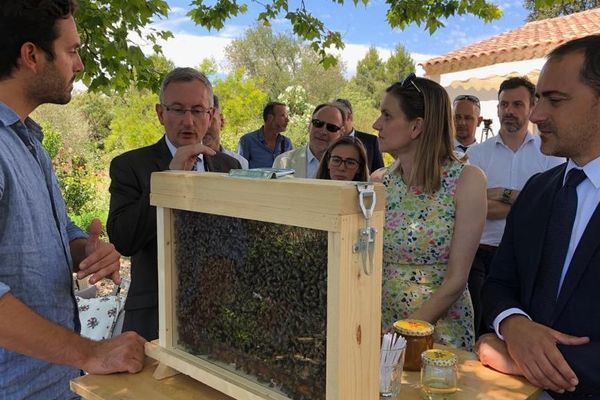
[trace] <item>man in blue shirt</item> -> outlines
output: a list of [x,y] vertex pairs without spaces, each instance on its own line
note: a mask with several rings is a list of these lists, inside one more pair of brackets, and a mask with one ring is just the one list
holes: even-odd
[[84,68],[78,53],[80,41],[72,15],[74,8],[73,0],[21,0],[0,6],[0,399],[67,399],[76,397],[69,389],[69,380],[80,375],[80,370],[95,373],[109,373],[121,371],[137,372],[142,368],[144,339],[130,332],[109,340],[97,342],[82,338],[76,333],[79,329],[78,315],[72,287],[72,272],[77,270],[79,278],[91,275],[90,284],[107,276],[119,283],[119,254],[112,245],[98,240],[102,225],[96,220],[92,225],[89,237],[73,224],[68,218],[49,156],[41,145],[42,135],[40,127],[27,116],[42,103],[66,104],[70,99],[75,77]]
[[274,102],[270,102],[264,107],[263,114],[264,125],[257,130],[243,135],[240,139],[237,152],[249,162],[249,168],[270,168],[278,155],[293,149],[292,141],[287,137],[280,133],[285,131],[289,122],[288,109],[284,103]]

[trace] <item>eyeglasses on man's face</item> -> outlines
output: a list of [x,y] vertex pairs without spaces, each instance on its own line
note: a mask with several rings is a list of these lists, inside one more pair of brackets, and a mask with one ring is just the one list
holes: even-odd
[[404,80],[402,80],[400,84],[403,89],[409,89],[412,87],[418,91],[420,93],[422,93],[421,89],[417,86],[415,82],[416,76],[414,73],[411,73],[407,76],[406,76]]
[[212,108],[199,107],[185,108],[178,106],[170,106],[163,104],[161,104],[165,109],[169,113],[178,117],[182,117],[189,111],[194,118],[200,118],[207,115],[211,112]]
[[454,101],[455,102],[466,100],[471,102],[477,106],[478,107],[480,107],[480,100],[476,96],[465,94],[467,95],[460,95],[455,98]]
[[360,166],[360,162],[358,160],[351,158],[344,158],[337,156],[331,156],[329,160],[329,165],[337,167],[341,166],[342,162],[344,164],[346,168],[351,169],[356,169]]
[[326,130],[331,133],[336,133],[342,128],[332,123],[328,123],[319,119],[313,118],[311,121],[312,125],[317,128],[321,128],[325,125]]

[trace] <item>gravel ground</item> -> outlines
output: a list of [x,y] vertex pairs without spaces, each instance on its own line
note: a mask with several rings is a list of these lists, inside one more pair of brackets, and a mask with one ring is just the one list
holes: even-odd
[[[121,268],[120,270],[122,281],[120,294],[125,297],[129,286],[130,278],[130,259],[122,257],[121,260]],[[110,295],[113,293],[115,286],[111,279],[105,279],[95,284],[97,288],[99,298],[100,297]]]

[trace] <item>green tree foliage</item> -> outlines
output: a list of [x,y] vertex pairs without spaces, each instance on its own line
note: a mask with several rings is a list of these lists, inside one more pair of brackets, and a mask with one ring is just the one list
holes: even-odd
[[196,69],[208,76],[216,74],[219,70],[216,60],[213,58],[204,58]]
[[342,90],[339,97],[347,99],[351,102],[353,110],[353,125],[358,130],[368,132],[374,132],[372,126],[380,111],[373,105],[373,101],[370,97],[366,96],[362,88],[357,86],[356,81],[352,80]]
[[403,78],[412,72],[415,72],[415,65],[414,61],[403,45],[397,45],[394,51],[385,63],[385,79],[388,85]]
[[268,95],[270,99],[276,99],[287,87],[298,84],[306,88],[310,101],[321,101],[333,97],[344,83],[341,67],[339,65],[331,68],[325,69],[313,51],[299,40],[288,34],[274,34],[269,26],[257,26],[246,31],[244,36],[231,42],[226,49],[226,57],[234,70],[243,67],[247,75],[253,78],[257,83]]
[[103,143],[104,139],[110,134],[110,126],[113,116],[114,99],[112,97],[99,93],[88,91],[74,96],[70,104],[84,115],[86,121],[90,128],[89,139],[101,150],[104,148]]
[[131,88],[125,95],[116,102],[114,109],[114,116],[110,125],[111,132],[106,138],[104,142],[106,154],[109,159],[125,151],[149,145],[158,141],[163,134],[164,130],[157,117],[155,107],[158,102],[158,95],[146,90],[139,90]]
[[530,13],[527,18],[528,21],[533,21],[562,16],[595,8],[600,6],[600,0],[563,0],[559,1],[541,0],[524,0],[524,7],[531,12]]
[[40,123],[44,134],[43,145],[52,159],[53,165],[69,216],[80,227],[86,228],[94,217],[105,220],[108,201],[106,180],[101,173],[96,174],[94,162],[90,162],[84,155],[84,151],[80,150],[76,152],[72,147],[65,147],[62,135],[51,123],[45,121]]
[[166,0],[78,0],[77,20],[82,42],[81,54],[85,67],[81,79],[91,90],[102,89],[107,90],[112,89],[123,92],[129,88],[132,81],[140,88],[157,88],[161,77],[151,57],[145,56],[139,45],[132,41],[137,35],[138,41],[151,44],[155,53],[160,53],[159,39],[166,39],[173,36],[170,32],[157,30],[149,26],[155,19],[167,16],[169,8]]
[[352,80],[356,87],[360,89],[364,96],[370,99],[372,107],[376,107],[381,98],[386,82],[385,64],[380,57],[375,47],[371,47],[362,59],[357,62],[356,74],[352,79]]
[[357,70],[356,74],[351,80],[353,91],[357,91],[365,98],[371,99],[371,107],[378,108],[385,89],[393,82],[398,80],[415,70],[414,62],[403,46],[399,45],[392,54],[387,61],[383,61],[375,47],[371,47],[362,59],[357,64]]
[[305,145],[308,141],[308,124],[316,104],[309,103],[307,91],[300,85],[287,87],[278,97],[277,101],[287,104],[289,109],[289,121],[287,130],[283,133],[291,139],[295,147],[299,147]]
[[[86,66],[83,76],[84,83],[92,89],[127,91],[132,81],[139,88],[157,89],[160,82],[160,72],[148,57],[144,55],[138,43],[146,43],[151,45],[155,53],[161,53],[160,40],[172,37],[172,32],[150,28],[150,24],[155,20],[167,17],[169,8],[166,0],[79,0],[79,9],[76,15],[82,39],[82,57]],[[389,27],[403,29],[413,22],[432,33],[443,26],[443,20],[451,16],[471,14],[487,22],[500,18],[503,12],[491,0],[437,0],[421,1],[387,0],[388,8],[386,15]],[[304,1],[299,2],[297,7],[290,5],[288,0],[267,0],[255,3],[264,7],[255,18],[259,24],[270,25],[271,21],[283,18],[290,22],[294,35],[308,44],[325,68],[337,64],[337,59],[330,53],[334,49],[340,49],[344,46],[341,34],[327,28],[323,22],[313,14]],[[187,15],[198,25],[211,29],[221,30],[228,19],[248,11],[247,2],[232,0],[191,0]],[[553,9],[557,5],[564,5],[562,13],[573,12],[586,8],[598,6],[597,0],[582,1],[578,0],[525,0],[526,4],[534,1],[537,9]],[[330,0],[332,5],[366,7],[374,0]]]
[[235,71],[223,79],[218,79],[214,81],[213,87],[214,93],[218,95],[222,111],[226,122],[221,135],[221,143],[225,148],[236,151],[240,136],[246,133],[257,129],[263,124],[262,117],[262,111],[268,99],[267,93],[260,89],[256,81],[250,77],[244,77],[244,68],[237,68]]
[[[420,26],[424,26],[431,33],[444,25],[441,19],[456,15],[472,14],[488,22],[499,18],[502,14],[501,10],[494,4],[485,0],[438,0],[422,1],[386,0],[389,7],[387,14],[387,21],[392,28],[406,28],[410,23],[415,22]],[[312,14],[303,0],[296,9],[292,8],[287,0],[268,0],[260,3],[264,8],[258,15],[257,20],[267,25],[273,20],[283,17],[291,23],[294,34],[310,43],[310,47],[317,53],[323,64],[327,67],[335,64],[337,59],[330,54],[329,49],[343,48],[341,33],[329,30],[321,20]],[[248,8],[245,3],[239,3],[234,0],[217,0],[211,5],[206,5],[206,0],[192,0],[193,9],[187,14],[199,25],[212,29],[221,29],[228,18],[247,12]],[[354,6],[368,6],[370,0],[351,0]],[[343,6],[347,1],[341,0],[330,0]]]

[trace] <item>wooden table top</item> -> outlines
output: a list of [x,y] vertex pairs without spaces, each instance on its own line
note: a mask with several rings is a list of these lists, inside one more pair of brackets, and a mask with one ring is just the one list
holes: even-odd
[[135,374],[123,373],[108,375],[88,375],[71,380],[71,390],[86,400],[188,400],[235,400],[230,397],[221,393],[183,374],[179,374],[162,380],[157,380],[152,376],[158,364],[154,359],[147,357],[144,368],[140,373]]
[[[450,351],[458,355],[458,391],[452,396],[452,400],[532,400],[538,398],[541,390],[528,383],[524,378],[503,374],[486,367],[481,364],[474,353],[435,344],[434,347]],[[401,400],[422,400],[420,393],[420,372],[404,371],[400,396]]]
[[[151,358],[147,358],[143,371],[137,374],[87,375],[71,381],[71,389],[86,400],[235,400],[223,394],[183,374],[179,374],[159,381],[153,378],[152,375],[158,363]],[[529,384],[522,378],[502,374],[481,365],[474,354],[454,349],[448,349],[459,356],[459,390],[451,398],[456,400],[533,400],[539,396],[540,390]],[[422,400],[419,387],[420,373],[403,371],[403,382],[400,395],[401,400]],[[436,345],[436,348],[447,348]]]

